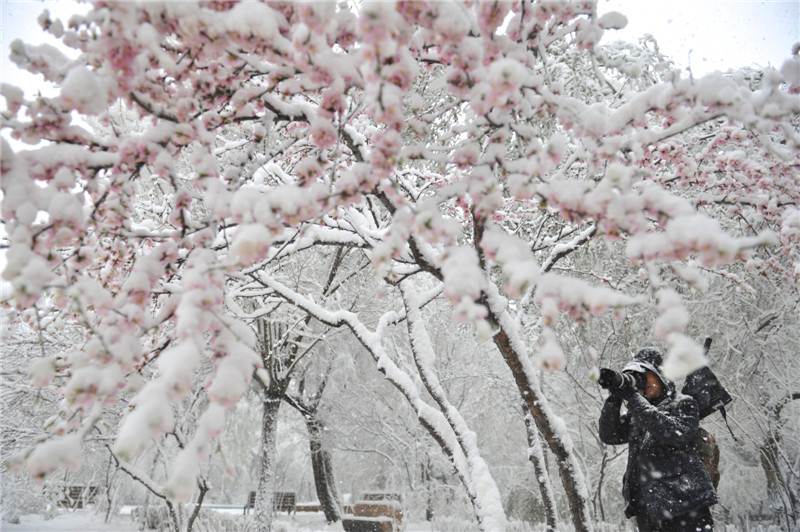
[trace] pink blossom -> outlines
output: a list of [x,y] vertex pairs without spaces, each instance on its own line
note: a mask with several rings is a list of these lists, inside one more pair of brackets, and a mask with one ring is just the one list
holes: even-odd
[[315,145],[322,149],[326,149],[332,147],[337,142],[338,136],[338,132],[334,126],[328,119],[318,118],[311,123],[310,132],[311,138]]

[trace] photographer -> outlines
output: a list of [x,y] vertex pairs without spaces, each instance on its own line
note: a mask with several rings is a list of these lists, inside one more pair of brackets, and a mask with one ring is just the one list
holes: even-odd
[[[661,373],[662,356],[655,348],[642,348],[621,373],[605,368],[600,371],[599,384],[611,392],[601,411],[599,423],[599,435],[602,442],[615,445],[628,443],[628,463],[623,479],[623,494],[626,518],[636,516],[639,531],[701,531],[714,530],[710,507],[717,502],[717,496],[708,473],[696,452],[695,441],[699,425],[698,406],[694,398],[676,393],[674,384]],[[628,411],[621,415],[620,408],[625,401]]]

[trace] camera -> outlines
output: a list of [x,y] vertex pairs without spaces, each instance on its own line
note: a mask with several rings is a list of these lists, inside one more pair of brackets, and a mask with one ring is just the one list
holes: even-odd
[[598,383],[603,389],[620,389],[629,386],[638,391],[643,391],[646,387],[646,380],[644,374],[639,372],[631,371],[618,372],[614,370],[606,368],[601,368]]

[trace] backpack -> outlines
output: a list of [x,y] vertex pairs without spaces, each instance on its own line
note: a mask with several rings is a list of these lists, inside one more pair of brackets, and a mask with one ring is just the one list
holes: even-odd
[[715,489],[718,487],[720,476],[719,467],[720,453],[719,446],[711,433],[700,426],[697,435],[695,445],[697,453],[709,474]]
[[[736,439],[728,424],[725,406],[732,402],[732,398],[708,366],[704,366],[687,376],[686,381],[681,393],[691,396],[698,402],[700,420],[717,411],[720,412],[732,436]],[[720,454],[719,446],[713,436],[706,430],[700,427],[696,438],[695,445],[697,452],[709,474],[715,489],[717,488],[720,478],[719,466]],[[711,338],[706,338],[703,348],[703,354],[707,358],[711,343]]]

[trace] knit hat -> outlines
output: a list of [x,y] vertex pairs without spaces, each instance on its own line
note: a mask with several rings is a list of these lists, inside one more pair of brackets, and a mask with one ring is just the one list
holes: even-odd
[[655,347],[644,347],[637,352],[633,357],[633,361],[644,364],[648,364],[654,368],[660,368],[663,363],[663,358],[660,352]]

